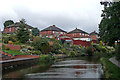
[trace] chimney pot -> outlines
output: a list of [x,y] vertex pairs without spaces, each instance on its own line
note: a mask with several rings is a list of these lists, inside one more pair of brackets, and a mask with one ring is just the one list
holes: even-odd
[[55,25],[52,26],[55,27]]

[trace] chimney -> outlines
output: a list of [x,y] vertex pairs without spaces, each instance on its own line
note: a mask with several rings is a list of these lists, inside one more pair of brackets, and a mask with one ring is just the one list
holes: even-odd
[[55,27],[55,25],[52,26]]

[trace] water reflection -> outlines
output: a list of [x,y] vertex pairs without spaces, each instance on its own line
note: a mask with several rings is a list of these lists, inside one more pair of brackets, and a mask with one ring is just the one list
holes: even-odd
[[97,63],[96,65],[96,62],[93,62],[85,60],[74,60],[68,59],[63,61],[57,62],[50,67],[49,70],[45,71],[47,72],[38,73],[34,73],[26,74],[26,77],[31,78],[101,78],[101,76],[103,72],[101,66],[102,65]]
[[41,66],[40,64],[34,65],[34,66],[22,69],[17,69],[19,70],[12,71],[3,75],[3,78],[101,78],[101,76],[103,73],[101,66],[102,65],[98,63],[100,62],[96,62],[95,60],[86,58],[87,57],[83,57],[81,58],[77,58],[73,59],[69,58],[65,59],[62,61],[56,62],[52,65],[47,65]]

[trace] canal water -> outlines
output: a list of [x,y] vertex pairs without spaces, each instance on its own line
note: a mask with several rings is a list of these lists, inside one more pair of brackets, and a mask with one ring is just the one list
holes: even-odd
[[33,66],[26,68],[14,70],[7,73],[3,74],[3,78],[96,78],[100,79],[98,78],[103,78],[103,72],[101,64],[100,65],[99,61],[98,61],[93,58],[83,57],[80,57],[76,58],[71,58],[61,59],[60,61],[53,63],[55,64],[50,65],[46,65],[42,66],[39,64],[37,64]]

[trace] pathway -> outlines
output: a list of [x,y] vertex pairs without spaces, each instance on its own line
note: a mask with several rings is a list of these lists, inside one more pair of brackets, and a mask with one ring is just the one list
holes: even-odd
[[120,69],[120,62],[119,62],[114,58],[116,57],[113,57],[108,60],[110,61],[114,64],[118,66]]

